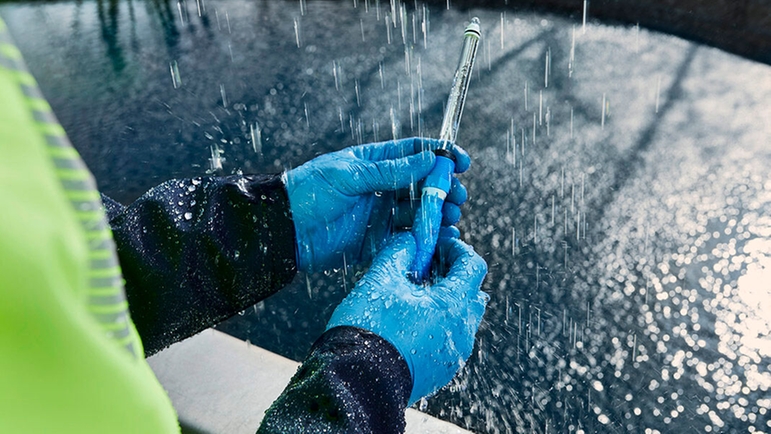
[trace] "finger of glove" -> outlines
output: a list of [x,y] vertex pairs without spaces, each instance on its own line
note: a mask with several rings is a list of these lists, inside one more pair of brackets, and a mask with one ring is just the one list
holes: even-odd
[[439,238],[456,238],[456,239],[460,237],[460,232],[458,228],[454,226],[444,226],[440,228],[439,234]]
[[[350,148],[357,157],[371,161],[380,161],[406,157],[410,155],[439,149],[445,142],[437,139],[415,137],[391,141],[381,142],[357,146]],[[457,145],[452,145],[452,152],[455,157],[455,173],[462,173],[468,170],[471,163],[470,156],[464,149]]]
[[447,238],[439,240],[437,247],[443,255],[442,260],[448,269],[448,271],[443,282],[443,286],[454,293],[459,294],[465,292],[467,296],[476,297],[476,293],[478,293],[487,271],[487,265],[483,258],[476,253],[471,246],[464,243],[458,239]]
[[441,141],[434,139],[413,137],[411,138],[400,139],[357,146],[350,148],[358,158],[360,158],[371,161],[380,161],[401,158],[439,148],[441,145]]
[[373,261],[372,269],[379,270],[408,270],[414,259],[416,244],[414,238],[410,232],[401,232],[394,235],[377,255]]
[[471,162],[470,156],[464,149],[457,145],[452,147],[452,152],[455,157],[455,173],[462,173],[468,170],[470,166]]
[[467,201],[468,197],[468,192],[466,188],[457,178],[453,177],[451,183],[451,187],[450,191],[445,200],[447,202],[453,203],[457,205],[463,205]]
[[461,210],[459,206],[448,202],[444,202],[442,209],[442,220],[441,224],[444,226],[449,226],[458,223],[461,217]]
[[364,194],[388,190],[394,190],[408,187],[412,183],[427,176],[434,164],[435,157],[430,151],[408,157],[374,162],[370,161],[362,161],[352,167],[355,172],[353,179],[350,183],[349,194]]

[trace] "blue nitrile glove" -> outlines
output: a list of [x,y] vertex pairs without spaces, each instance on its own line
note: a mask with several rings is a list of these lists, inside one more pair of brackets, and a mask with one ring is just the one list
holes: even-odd
[[352,291],[335,310],[326,329],[341,326],[352,326],[368,330],[384,338],[397,348],[408,364],[413,380],[413,387],[408,405],[436,391],[448,383],[469,357],[474,346],[474,338],[489,298],[480,288],[487,271],[486,263],[470,246],[455,238],[441,236],[437,244],[440,267],[450,271],[430,286],[416,285],[407,275],[415,254],[415,241],[410,233],[400,233],[393,238],[374,260],[372,266]]
[[[285,180],[297,238],[298,266],[301,270],[311,272],[326,270],[369,260],[395,229],[411,227],[417,207],[410,203],[410,189],[414,193],[413,198],[419,201],[420,193],[418,182],[430,172],[436,158],[430,150],[440,147],[441,141],[433,139],[410,138],[406,139],[356,146],[320,156],[286,173]],[[467,198],[466,189],[454,178],[451,191],[443,208],[444,225],[455,224],[461,216],[459,207]],[[470,158],[462,148],[453,146],[453,152],[457,160],[455,172],[460,174],[469,168]]]

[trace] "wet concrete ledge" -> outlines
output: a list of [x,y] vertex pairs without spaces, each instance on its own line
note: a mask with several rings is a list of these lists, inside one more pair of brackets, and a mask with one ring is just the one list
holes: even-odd
[[[771,0],[641,0],[636,1],[622,0],[590,0],[588,4],[588,19],[612,23],[635,25],[685,38],[771,65]],[[558,14],[567,15],[581,22],[583,14],[583,0],[479,0],[469,1],[449,0],[452,8],[497,8],[509,10],[520,8]],[[447,0],[429,0],[424,3],[436,5],[447,4]]]
[[[198,335],[176,344],[149,358],[148,362],[170,397],[177,411],[183,434],[217,434],[221,433],[238,434],[254,434],[266,410],[284,388],[298,368],[298,363],[210,328]],[[436,434],[470,434],[466,430],[409,408],[407,412],[407,433]]]

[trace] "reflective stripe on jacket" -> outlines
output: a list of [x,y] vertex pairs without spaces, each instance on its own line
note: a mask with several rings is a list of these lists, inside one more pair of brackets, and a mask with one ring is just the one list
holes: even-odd
[[92,176],[78,156],[23,63],[20,53],[13,43],[4,22],[0,19],[0,371],[0,432],[172,433],[180,431],[171,403],[144,359],[141,343],[129,316],[120,272],[111,235]]

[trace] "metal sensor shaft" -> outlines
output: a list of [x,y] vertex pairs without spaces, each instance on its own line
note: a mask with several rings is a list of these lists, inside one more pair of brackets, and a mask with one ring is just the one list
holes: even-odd
[[458,127],[460,122],[463,110],[477,52],[478,44],[481,36],[480,23],[479,19],[474,17],[469,25],[465,28],[463,45],[458,67],[455,74],[451,90],[448,98],[439,138],[443,141],[443,147],[447,147],[456,141]]
[[459,63],[448,99],[440,133],[441,147],[434,151],[437,157],[434,167],[425,180],[421,198],[421,205],[413,226],[413,232],[416,242],[416,255],[412,270],[416,282],[423,282],[428,276],[441,224],[443,203],[450,190],[455,161],[451,148],[456,138],[476,55],[481,32],[479,19],[475,17],[465,29],[463,46]]

